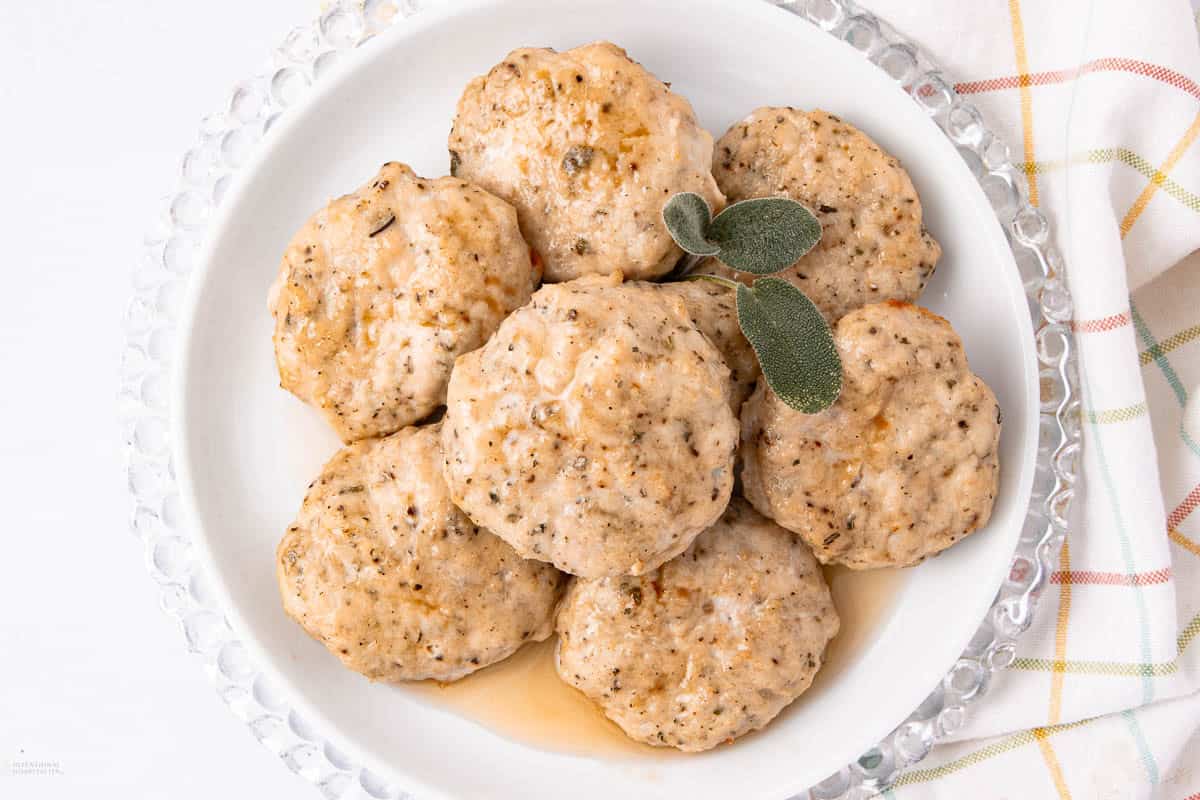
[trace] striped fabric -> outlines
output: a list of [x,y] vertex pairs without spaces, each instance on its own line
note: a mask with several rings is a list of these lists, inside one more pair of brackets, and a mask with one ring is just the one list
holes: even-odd
[[1200,191],[1200,53],[1195,10],[1186,0],[974,0],[862,0],[866,5],[928,48],[1008,143],[1012,157],[1023,166],[1032,199],[1053,220],[1073,288],[1083,394],[1083,474],[1070,537],[1047,587],[1035,625],[1021,643],[1013,667],[1001,676],[956,743],[941,746],[885,794],[899,800],[1000,798],[1200,800],[1200,410],[1200,253]]

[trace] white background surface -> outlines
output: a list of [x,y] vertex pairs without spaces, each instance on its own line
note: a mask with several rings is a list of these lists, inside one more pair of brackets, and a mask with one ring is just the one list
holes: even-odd
[[[140,542],[128,532],[120,440],[115,418],[121,319],[140,239],[172,181],[202,115],[223,106],[234,83],[256,71],[290,28],[317,13],[316,0],[0,0],[0,391],[0,537],[0,799],[54,798],[302,798],[317,795],[253,740],[249,730],[224,707],[175,625],[157,606],[158,590],[143,567]],[[61,776],[12,776],[11,760],[56,760]]]

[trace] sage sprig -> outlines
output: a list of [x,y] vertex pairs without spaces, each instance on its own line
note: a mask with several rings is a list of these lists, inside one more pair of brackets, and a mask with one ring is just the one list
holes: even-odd
[[[750,286],[715,275],[692,275],[688,280],[708,280],[734,289],[739,326],[753,348],[768,386],[787,406],[810,415],[831,407],[841,393],[843,378],[842,364],[828,323],[803,291],[781,278],[760,278]],[[713,220],[707,202],[698,195],[687,193],[673,196],[663,211],[664,222],[678,245],[693,256],[714,256],[737,271],[766,274],[783,270],[816,245],[822,227],[805,207],[786,198],[766,198],[733,204]]]
[[714,218],[707,202],[702,196],[691,192],[675,194],[663,209],[664,222],[677,244],[692,256],[714,256],[735,270],[760,275],[772,274],[787,268],[812,249],[821,238],[821,224],[805,206],[789,198],[775,197],[750,199],[729,205]]
[[779,278],[762,278],[751,287],[739,284],[737,288],[737,309],[739,325],[754,349],[766,380],[773,392],[791,408],[810,414],[822,411],[834,403],[842,390],[842,365],[828,324],[809,298],[792,284]]

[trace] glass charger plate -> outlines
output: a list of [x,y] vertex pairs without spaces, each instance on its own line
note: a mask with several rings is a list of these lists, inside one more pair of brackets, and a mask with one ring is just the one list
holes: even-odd
[[[409,795],[345,755],[323,727],[311,725],[269,677],[226,621],[228,612],[194,550],[175,474],[170,433],[171,375],[184,292],[217,209],[234,179],[267,134],[348,52],[431,5],[408,0],[335,4],[311,25],[291,31],[266,71],[236,86],[226,110],[204,119],[198,144],[183,157],[181,187],[168,201],[160,226],[148,237],[145,260],[135,272],[135,294],[126,316],[128,339],[122,367],[122,410],[129,450],[129,486],[134,499],[133,528],[143,541],[151,574],[162,584],[163,609],[180,620],[190,649],[201,655],[223,698],[264,744],[329,797],[405,797]],[[987,196],[1011,245],[1035,331],[1041,398],[1036,475],[1028,514],[1006,579],[984,621],[953,667],[914,712],[876,746],[811,789],[813,799],[870,796],[928,753],[933,744],[963,727],[969,707],[984,695],[993,674],[1013,661],[1015,639],[1029,626],[1036,602],[1065,533],[1080,436],[1070,328],[1071,304],[1045,218],[1028,203],[1024,178],[1010,162],[1006,145],[991,134],[975,108],[954,95],[953,84],[927,58],[879,19],[850,4],[828,0],[775,3],[853,47],[904,88],[957,148]]]

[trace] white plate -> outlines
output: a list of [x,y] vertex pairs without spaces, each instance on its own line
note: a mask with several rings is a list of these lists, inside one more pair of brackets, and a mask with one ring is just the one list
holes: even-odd
[[[621,0],[489,0],[431,10],[360,48],[269,136],[222,205],[193,281],[173,395],[173,443],[182,498],[204,564],[240,638],[290,703],[359,761],[423,798],[523,796],[529,798],[789,797],[853,760],[906,717],[939,681],[976,630],[1007,570],[1021,527],[1033,479],[1037,418],[1036,360],[1026,300],[1005,238],[978,184],[946,138],[901,89],[851,48],[767,3]],[[736,745],[693,757],[585,756],[528,746],[428,702],[426,694],[370,683],[345,669],[282,613],[274,575],[274,550],[312,478],[339,444],[314,413],[277,387],[266,294],[287,241],[314,209],[362,183],[386,160],[401,160],[430,177],[447,171],[446,136],[462,86],[520,45],[569,47],[599,39],[613,39],[692,102],[702,122],[716,135],[759,104],[823,107],[855,123],[905,163],[923,199],[927,224],[946,251],[922,303],[949,318],[963,337],[972,366],[995,390],[1005,415],[1000,495],[989,528],[907,574],[888,612],[821,674],[818,684],[762,733]]]

